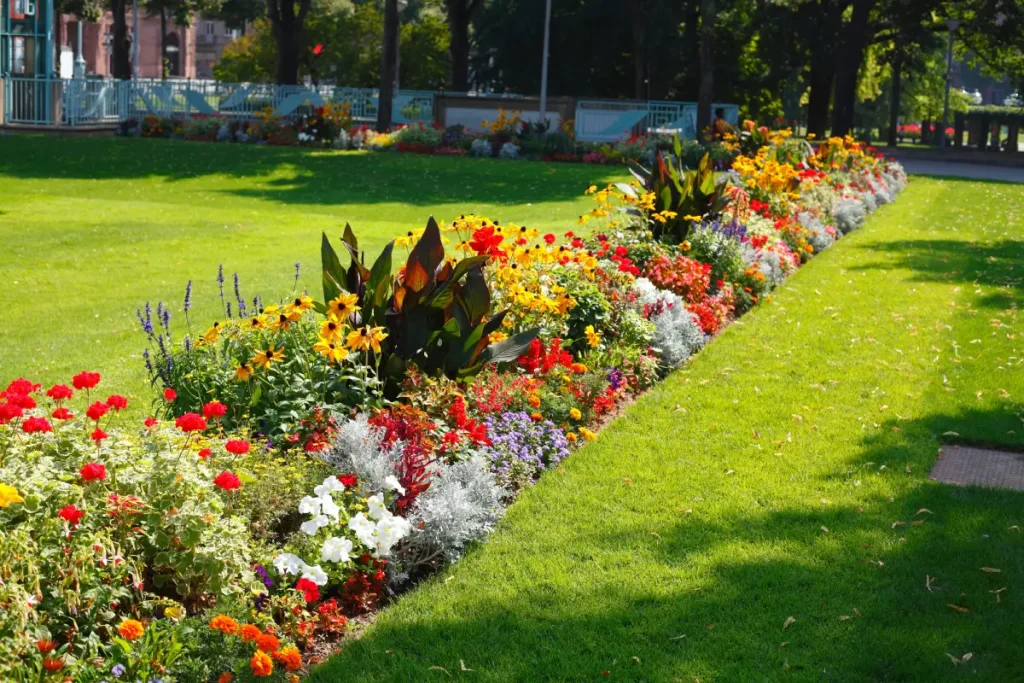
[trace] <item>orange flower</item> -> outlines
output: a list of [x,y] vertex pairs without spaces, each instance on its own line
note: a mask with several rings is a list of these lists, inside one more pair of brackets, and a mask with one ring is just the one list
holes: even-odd
[[238,631],[239,625],[234,619],[226,615],[218,615],[213,617],[209,623],[210,629],[218,630],[227,635],[233,635]]
[[280,642],[277,637],[271,634],[262,634],[256,638],[256,642],[258,649],[268,653],[274,653],[280,646]]
[[250,666],[253,672],[256,677],[265,677],[271,675],[273,671],[273,662],[270,656],[258,649],[253,655],[250,661]]
[[118,630],[119,634],[125,639],[130,641],[140,638],[144,633],[144,627],[142,623],[133,619],[126,619],[119,625]]
[[244,642],[256,641],[259,637],[263,635],[262,631],[256,626],[251,624],[246,624],[241,627],[239,634]]
[[531,394],[529,398],[529,402],[531,406],[535,408],[539,408],[541,404],[541,400],[539,396],[535,394]]
[[273,653],[273,658],[283,665],[289,671],[294,671],[299,669],[302,664],[302,658],[301,654],[297,648],[293,646],[288,646]]
[[218,683],[230,683],[233,679],[233,675],[229,672],[223,672],[218,679]]
[[530,417],[534,421],[540,422],[543,418],[542,414],[538,412],[533,412]]
[[55,641],[47,639],[36,640],[36,645],[39,651],[44,654],[48,654],[58,647],[58,645]]
[[46,670],[51,672],[58,671],[64,668],[64,663],[62,659],[58,658],[47,657],[43,661],[43,665]]

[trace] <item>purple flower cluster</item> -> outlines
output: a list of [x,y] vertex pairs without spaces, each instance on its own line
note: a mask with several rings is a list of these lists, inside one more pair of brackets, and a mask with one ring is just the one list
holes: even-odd
[[492,444],[485,449],[492,462],[492,470],[498,474],[507,476],[513,474],[513,469],[521,470],[524,465],[531,475],[547,467],[551,467],[569,455],[569,445],[564,433],[550,420],[534,421],[526,412],[508,412],[495,416],[489,416],[484,420]]
[[738,242],[742,242],[747,233],[746,226],[741,224],[735,220],[727,223],[722,223],[718,221],[712,221],[706,224],[708,228]]

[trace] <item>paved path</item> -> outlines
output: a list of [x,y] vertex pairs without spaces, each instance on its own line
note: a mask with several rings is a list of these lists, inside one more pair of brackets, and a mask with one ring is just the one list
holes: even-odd
[[899,160],[909,174],[915,174],[959,177],[972,179],[993,180],[1012,182],[1024,182],[1024,168],[1003,167],[968,163],[903,159]]

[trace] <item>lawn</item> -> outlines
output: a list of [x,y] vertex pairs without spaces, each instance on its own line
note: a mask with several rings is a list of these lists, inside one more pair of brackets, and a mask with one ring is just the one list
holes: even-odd
[[582,195],[588,184],[615,178],[617,169],[576,165],[347,152],[315,152],[291,149],[117,138],[80,139],[0,136],[0,280],[7,285],[8,302],[0,332],[0,379],[23,375],[40,382],[63,381],[84,368],[104,373],[106,386],[146,400],[151,396],[140,357],[144,339],[135,318],[135,309],[148,301],[170,303],[177,330],[185,330],[181,304],[187,280],[195,281],[193,324],[203,330],[222,315],[216,281],[218,265],[223,263],[230,295],[232,273],[240,273],[243,295],[276,299],[292,292],[296,262],[301,264],[298,286],[320,293],[319,252],[321,230],[337,238],[349,221],[370,259],[390,238],[423,226],[431,212],[441,221],[467,212],[559,232],[571,228],[577,216],[593,204]]
[[521,498],[488,542],[398,601],[312,680],[628,681],[877,680],[882,681],[1023,680],[1024,493],[942,486],[927,477],[942,442],[972,441],[1018,448],[1024,447],[1024,344],[1019,309],[1024,300],[1024,186],[915,178],[900,199],[799,272],[767,303],[733,326],[685,368],[674,374]]

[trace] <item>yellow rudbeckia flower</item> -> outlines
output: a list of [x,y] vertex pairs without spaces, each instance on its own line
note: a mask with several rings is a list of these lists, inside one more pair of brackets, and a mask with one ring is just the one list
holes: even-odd
[[262,368],[266,369],[270,367],[273,363],[282,361],[285,357],[283,349],[277,350],[272,346],[268,349],[263,351],[259,351],[255,356],[252,362]]
[[335,343],[334,339],[321,337],[313,346],[313,349],[331,361],[336,362],[341,362],[347,357],[348,352],[344,346]]
[[388,334],[384,332],[382,327],[373,327],[365,326],[350,333],[346,338],[346,344],[348,348],[354,351],[363,351],[372,350],[376,353],[381,353],[380,342],[387,338]]
[[353,313],[360,310],[358,303],[359,299],[357,294],[343,293],[328,303],[328,314],[340,320],[346,319]]

